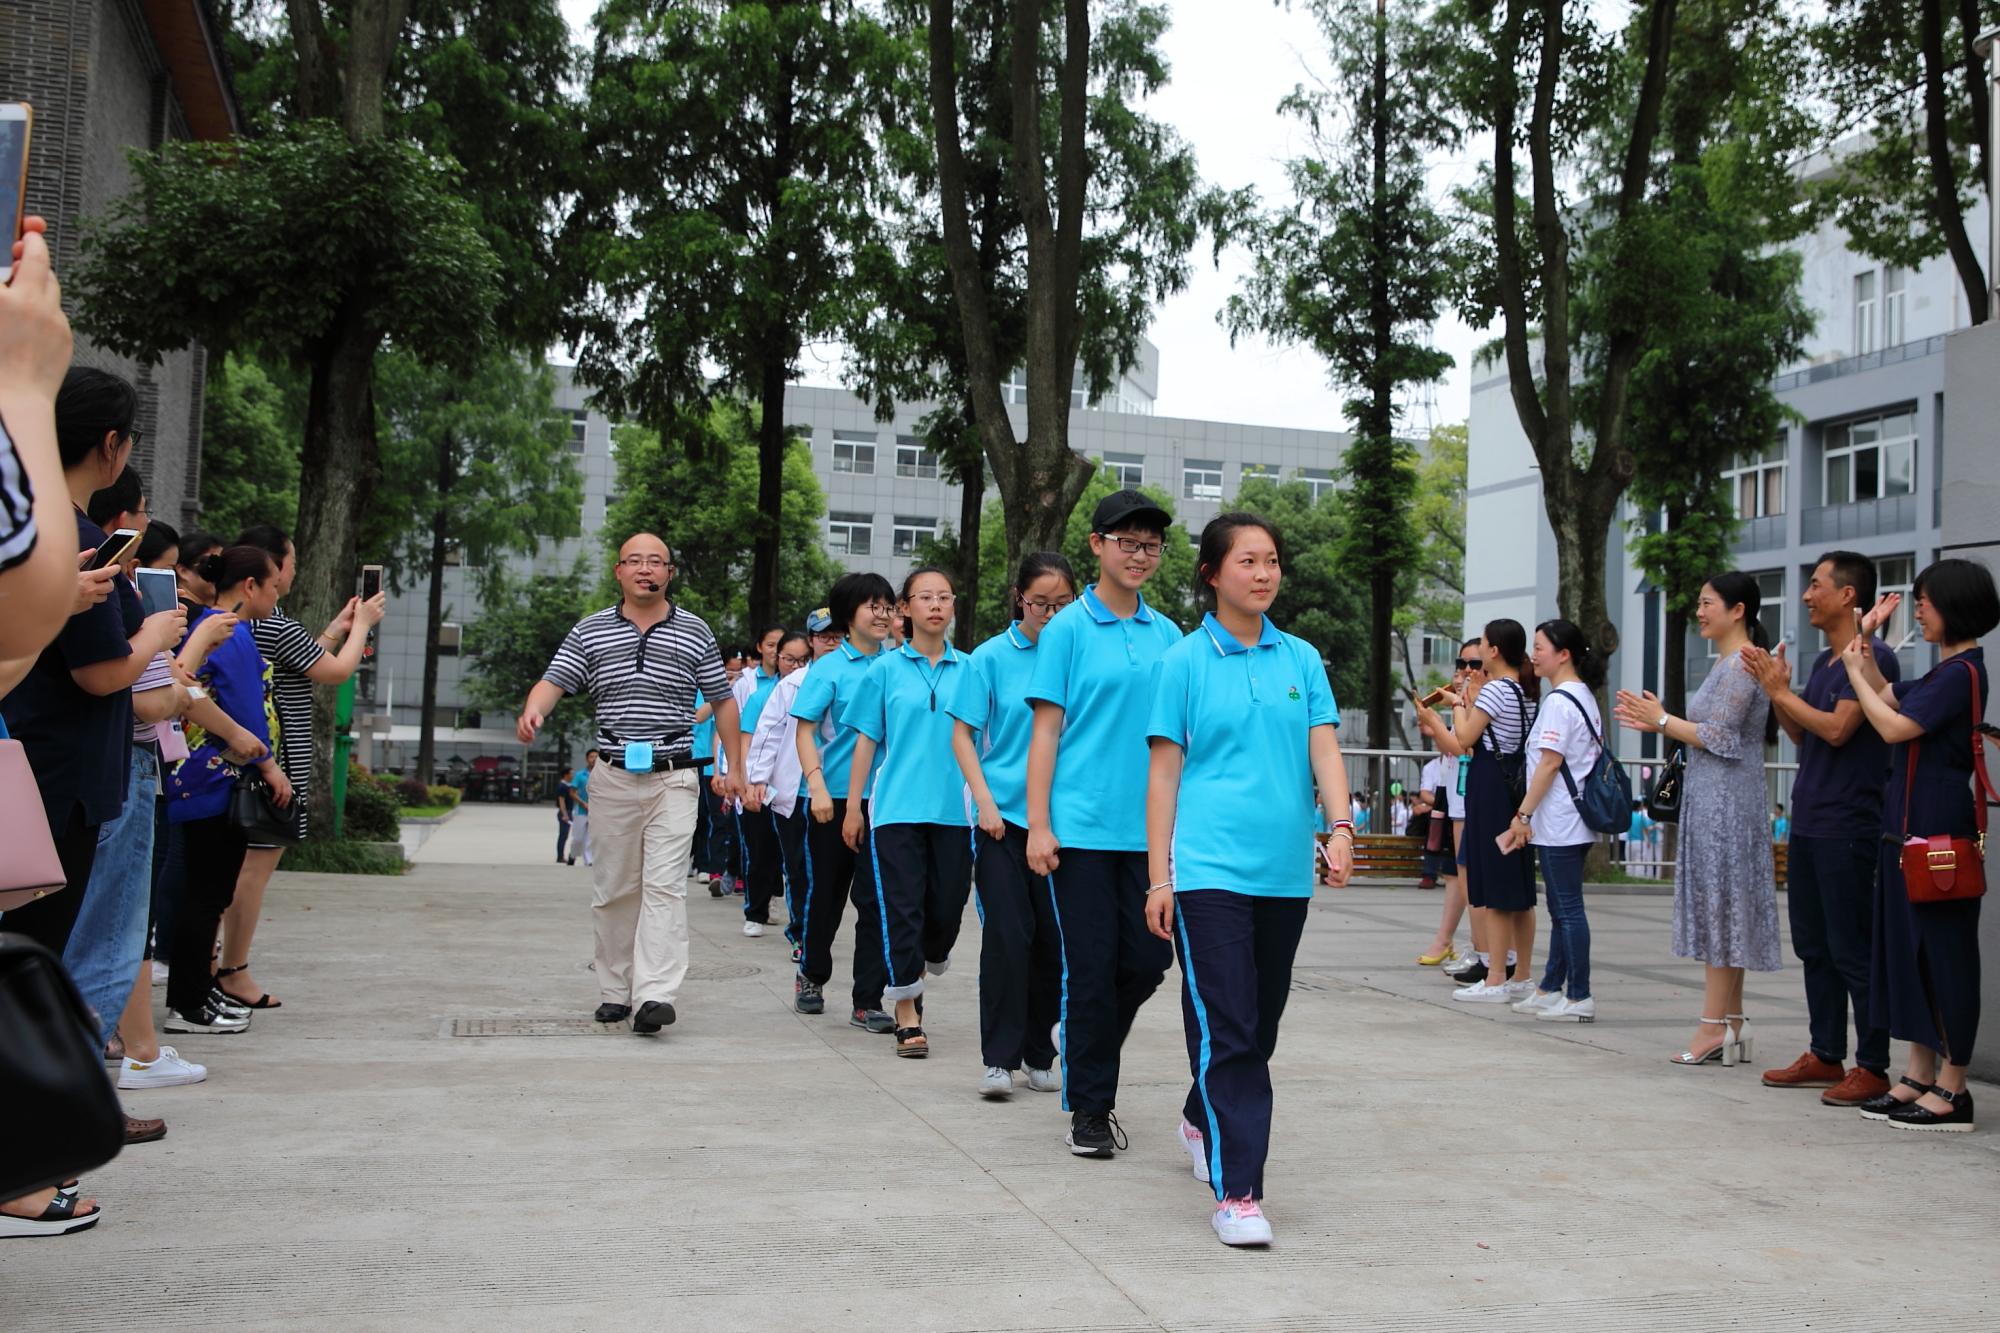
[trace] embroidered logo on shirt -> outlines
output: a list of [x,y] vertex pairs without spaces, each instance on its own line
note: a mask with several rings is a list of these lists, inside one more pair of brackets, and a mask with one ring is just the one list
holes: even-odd
[[1295,685],[1288,690],[1288,699],[1292,701],[1296,701],[1300,699],[1300,692],[1297,686]]

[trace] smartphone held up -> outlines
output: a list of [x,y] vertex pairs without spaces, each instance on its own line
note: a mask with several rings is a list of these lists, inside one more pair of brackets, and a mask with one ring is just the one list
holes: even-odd
[[32,109],[27,102],[0,102],[0,224],[7,228],[6,245],[0,248],[0,282],[8,281],[12,275],[12,244],[20,238],[25,209],[25,197],[32,118]]

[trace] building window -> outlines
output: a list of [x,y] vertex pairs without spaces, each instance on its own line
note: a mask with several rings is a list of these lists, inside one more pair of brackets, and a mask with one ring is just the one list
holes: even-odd
[[1901,594],[1901,601],[1887,623],[1880,631],[1881,636],[1891,648],[1898,648],[1911,633],[1914,623],[1913,619],[1914,601],[1911,592],[1916,570],[1914,554],[1879,558],[1876,562],[1879,597],[1894,593]]
[[1427,668],[1434,668],[1448,674],[1455,669],[1460,643],[1448,636],[1426,633],[1421,639],[1421,665]]
[[1827,427],[1825,435],[1825,504],[1834,505],[1914,493],[1916,447],[1916,413],[1904,412]]
[[1882,344],[1885,348],[1899,346],[1907,340],[1905,317],[1905,295],[1907,283],[1907,270],[1897,266],[1886,266],[1883,271],[1882,318]]
[[437,640],[438,652],[440,657],[455,657],[460,654],[462,643],[462,626],[456,623],[444,622],[439,625]]
[[873,436],[849,432],[835,431],[833,442],[833,471],[837,473],[850,473],[858,475],[874,475],[876,445]]
[[1220,461],[1188,460],[1183,467],[1183,498],[1199,500],[1218,500],[1222,499],[1223,467]]
[[1121,487],[1128,488],[1138,488],[1144,485],[1144,460],[1142,455],[1106,452],[1103,457],[1104,464],[1110,469]]
[[1004,401],[1010,404],[1025,405],[1027,401],[1027,386],[1025,368],[1018,367],[1011,371],[1001,386],[1001,393]]
[[936,539],[938,533],[937,519],[896,515],[892,532],[892,555],[899,557],[914,557],[921,543]]
[[1331,471],[1327,469],[1301,468],[1298,472],[1298,479],[1307,485],[1312,501],[1316,503],[1335,489],[1335,483]]
[[1735,466],[1723,473],[1724,482],[1734,497],[1736,514],[1739,519],[1746,520],[1783,514],[1785,510],[1785,488],[1786,478],[1785,443],[1781,438],[1758,453],[1747,452],[1739,457]]
[[897,477],[936,480],[939,474],[939,461],[936,452],[907,437],[900,437],[897,447],[896,462],[896,473]]
[[1856,275],[1854,279],[1853,328],[1854,354],[1859,356],[1876,350],[1876,275],[1873,269]]
[[567,447],[570,454],[580,456],[586,452],[587,423],[589,414],[586,409],[574,409],[569,413]]
[[1246,463],[1240,464],[1240,477],[1239,486],[1255,479],[1269,480],[1275,485],[1279,475],[1279,469],[1273,465],[1261,463]]
[[872,551],[872,514],[833,512],[828,515],[828,547],[830,554],[869,555]]
[[1760,572],[1756,574],[1760,595],[1760,606],[1758,618],[1765,630],[1767,642],[1774,646],[1784,640],[1784,621],[1787,602],[1785,587],[1785,573],[1781,570]]

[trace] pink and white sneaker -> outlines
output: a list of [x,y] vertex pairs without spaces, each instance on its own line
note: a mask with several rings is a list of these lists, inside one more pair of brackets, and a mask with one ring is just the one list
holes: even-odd
[[1200,1131],[1183,1118],[1179,1127],[1180,1142],[1192,1161],[1192,1172],[1195,1179],[1205,1184],[1210,1183],[1210,1173],[1206,1146],[1204,1138]]
[[1261,1246],[1272,1244],[1273,1231],[1257,1200],[1229,1198],[1219,1204],[1212,1217],[1212,1225],[1218,1237],[1224,1244],[1236,1247]]

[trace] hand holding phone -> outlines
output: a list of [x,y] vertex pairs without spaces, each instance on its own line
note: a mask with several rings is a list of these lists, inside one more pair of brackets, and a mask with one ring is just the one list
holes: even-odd
[[10,278],[14,256],[11,245],[22,234],[25,209],[25,192],[32,124],[32,109],[28,103],[15,101],[0,103],[0,220],[7,228],[6,239],[10,242],[10,250],[0,268],[0,282]]
[[141,535],[136,529],[120,528],[111,534],[97,549],[86,568],[93,571],[123,565],[136,549]]
[[1426,708],[1435,709],[1445,698],[1448,692],[1444,687],[1438,687],[1430,691],[1419,700],[1420,704]]

